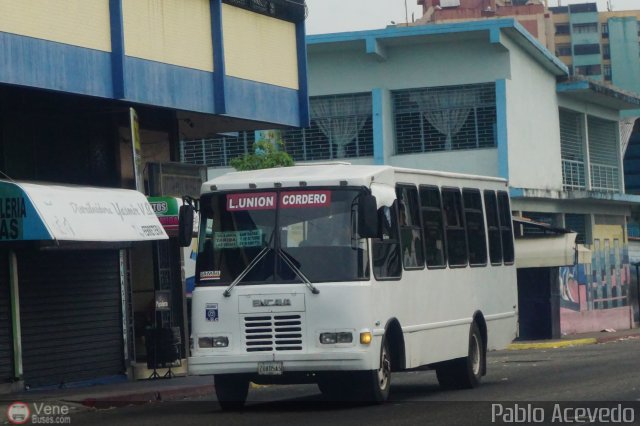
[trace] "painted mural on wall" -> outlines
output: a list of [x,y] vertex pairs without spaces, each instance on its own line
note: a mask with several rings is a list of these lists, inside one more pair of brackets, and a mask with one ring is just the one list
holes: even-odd
[[630,284],[630,267],[628,245],[620,244],[618,239],[613,240],[613,244],[606,238],[604,241],[594,239],[594,244],[590,247],[592,251],[592,264],[578,264],[573,266],[560,268],[560,291],[561,307],[573,311],[582,311],[603,310],[628,306],[628,299]]

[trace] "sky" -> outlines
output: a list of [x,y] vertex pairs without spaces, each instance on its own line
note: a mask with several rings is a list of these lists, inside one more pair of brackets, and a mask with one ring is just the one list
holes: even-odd
[[[408,15],[408,21],[412,22],[412,15],[416,20],[422,16],[422,7],[417,5],[417,0],[307,0],[309,14],[306,24],[307,34],[316,34],[354,31],[383,28],[393,23],[404,23]],[[640,9],[640,0],[610,0],[613,4],[613,10],[623,10]],[[559,1],[564,6],[569,4],[593,2],[594,0],[549,0],[549,6],[557,6]],[[607,0],[597,0],[599,11],[606,11]]]

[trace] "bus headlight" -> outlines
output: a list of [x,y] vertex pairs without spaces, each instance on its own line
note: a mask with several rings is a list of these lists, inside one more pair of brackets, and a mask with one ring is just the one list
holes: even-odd
[[353,334],[350,332],[331,332],[327,333],[320,333],[320,342],[323,344],[347,344],[353,342]]
[[202,337],[198,339],[198,348],[221,348],[228,347],[229,343],[228,337],[224,336],[217,336],[213,337]]

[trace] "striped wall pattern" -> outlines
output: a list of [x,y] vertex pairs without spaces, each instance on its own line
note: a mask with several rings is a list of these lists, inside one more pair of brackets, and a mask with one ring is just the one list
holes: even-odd
[[293,23],[213,0],[0,0],[0,83],[124,101],[208,114],[225,114],[232,118],[262,122],[266,125],[305,126],[308,121],[305,30],[304,22]]

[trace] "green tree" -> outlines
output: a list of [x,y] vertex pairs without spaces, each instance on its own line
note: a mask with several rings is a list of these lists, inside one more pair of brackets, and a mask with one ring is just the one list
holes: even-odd
[[255,170],[268,168],[293,166],[294,162],[290,155],[278,147],[282,148],[282,142],[273,143],[266,140],[262,140],[253,144],[253,153],[244,155],[244,156],[235,158],[230,161],[230,165],[239,171]]

